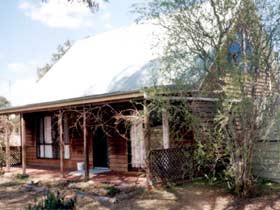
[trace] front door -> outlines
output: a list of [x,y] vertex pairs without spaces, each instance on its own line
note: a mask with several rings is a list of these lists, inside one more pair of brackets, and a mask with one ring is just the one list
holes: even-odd
[[93,162],[94,167],[108,167],[108,152],[107,137],[103,130],[98,128],[93,136]]

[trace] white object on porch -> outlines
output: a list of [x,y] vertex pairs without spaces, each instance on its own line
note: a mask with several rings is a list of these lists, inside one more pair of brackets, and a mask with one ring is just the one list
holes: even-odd
[[131,152],[132,158],[131,163],[132,161],[132,167],[139,168],[144,168],[145,166],[145,161],[146,155],[144,139],[144,131],[143,126],[142,119],[138,119],[133,121],[132,120],[132,124],[130,132],[131,142]]
[[77,170],[79,171],[83,171],[84,169],[84,162],[77,162]]

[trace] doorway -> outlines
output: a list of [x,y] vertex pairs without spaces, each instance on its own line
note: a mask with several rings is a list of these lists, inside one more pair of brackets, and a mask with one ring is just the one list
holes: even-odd
[[93,166],[96,167],[100,167],[107,168],[108,166],[108,142],[107,137],[103,130],[100,128],[98,128],[93,136]]

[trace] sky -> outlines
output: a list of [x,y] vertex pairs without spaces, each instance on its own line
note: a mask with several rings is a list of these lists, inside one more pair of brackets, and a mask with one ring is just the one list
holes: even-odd
[[85,6],[77,3],[66,3],[66,0],[50,0],[46,1],[36,0],[11,0],[7,1],[0,1],[0,24],[1,28],[0,37],[0,95],[5,96],[14,104],[18,103],[16,95],[28,94],[28,86],[36,81],[37,77],[37,68],[49,62],[58,45],[63,43],[67,40],[79,40],[99,33],[128,25],[133,23],[135,19],[135,14],[131,13],[132,8],[131,5],[146,0],[111,0],[107,3],[101,2],[99,11],[94,14]]

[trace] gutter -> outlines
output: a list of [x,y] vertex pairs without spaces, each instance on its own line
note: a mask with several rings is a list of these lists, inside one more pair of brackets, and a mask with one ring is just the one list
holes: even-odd
[[55,101],[39,103],[25,105],[23,106],[19,106],[1,109],[0,110],[0,115],[18,114],[22,113],[35,112],[41,111],[54,110],[60,108],[73,106],[91,104],[95,104],[107,102],[111,102],[126,101],[134,99],[143,99],[144,97],[143,92],[139,91],[128,91],[126,92],[115,92],[107,94],[92,95],[90,96],[81,97]]

